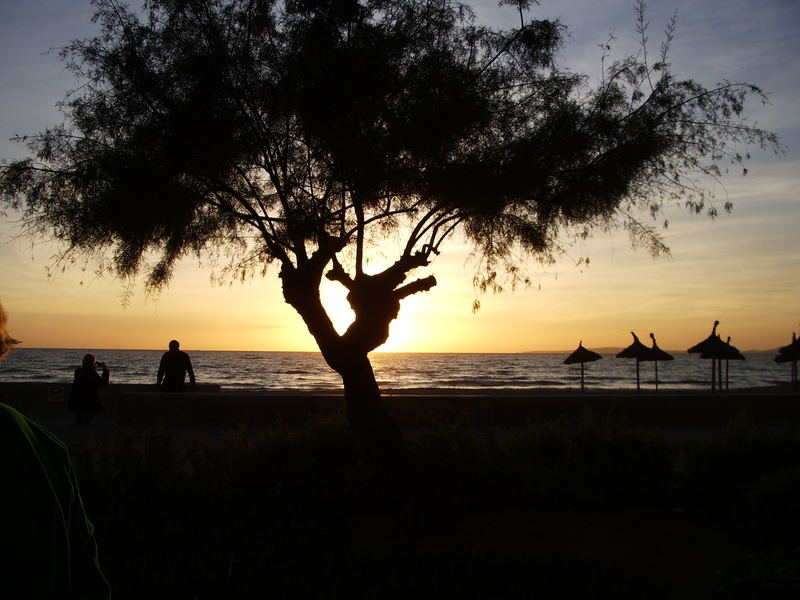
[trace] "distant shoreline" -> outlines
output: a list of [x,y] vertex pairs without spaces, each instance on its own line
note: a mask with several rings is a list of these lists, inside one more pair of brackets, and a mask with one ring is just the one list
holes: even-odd
[[[561,354],[568,355],[573,353],[574,349],[552,350],[496,351],[418,351],[414,350],[402,351],[386,351],[378,349],[369,354],[432,354],[497,355],[534,354]],[[91,350],[95,352],[118,351],[163,352],[166,348],[99,348],[83,346],[79,347],[30,347],[22,345],[17,347],[14,351],[27,350],[33,351],[44,350],[72,350],[76,352],[84,352]],[[198,352],[277,353],[319,354],[320,350],[262,350],[252,349],[248,350],[234,349],[203,349],[186,347],[186,352]],[[740,351],[745,355],[779,355],[779,348],[770,349],[753,349]],[[586,347],[600,354],[615,355],[624,349],[623,347]],[[686,353],[686,349],[670,349],[666,348],[665,351],[672,354],[681,354]]]

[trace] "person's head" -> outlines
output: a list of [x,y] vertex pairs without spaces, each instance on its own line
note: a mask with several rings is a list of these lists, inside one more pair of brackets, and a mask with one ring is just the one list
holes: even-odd
[[168,346],[170,351],[177,351],[180,347],[180,343],[176,340],[171,340]]
[[90,369],[94,368],[96,363],[96,359],[93,354],[87,353],[83,358],[82,362],[82,366],[85,368]]
[[1,362],[13,348],[13,346],[20,342],[9,335],[6,329],[7,315],[1,304],[0,305],[0,360]]

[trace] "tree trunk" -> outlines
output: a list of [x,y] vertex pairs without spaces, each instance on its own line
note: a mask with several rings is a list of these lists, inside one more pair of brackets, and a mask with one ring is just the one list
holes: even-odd
[[379,388],[367,355],[347,357],[337,362],[336,370],[342,376],[344,387],[346,415],[353,430],[372,460],[378,465],[386,467],[395,472],[404,468],[408,458],[406,445],[399,428],[382,403]]
[[408,452],[400,430],[383,405],[379,389],[367,353],[386,339],[390,321],[398,314],[399,302],[393,299],[386,308],[386,298],[374,297],[368,309],[357,310],[357,319],[345,335],[338,335],[319,299],[319,284],[321,273],[320,263],[306,263],[303,268],[284,267],[281,273],[284,297],[300,314],[317,343],[327,364],[341,376],[344,386],[346,414],[350,424],[365,451],[375,464],[396,475],[403,471],[408,461]]

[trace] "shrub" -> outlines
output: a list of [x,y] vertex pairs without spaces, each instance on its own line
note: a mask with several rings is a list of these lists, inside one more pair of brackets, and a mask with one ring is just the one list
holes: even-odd
[[742,510],[743,504],[755,486],[763,477],[800,468],[800,434],[793,428],[768,427],[754,421],[747,413],[742,413],[730,423],[721,439],[700,441],[687,444],[685,450],[686,457],[682,485],[682,500],[688,506],[727,515]]
[[800,543],[800,513],[797,509],[800,505],[800,466],[793,469],[765,475],[754,484],[745,502],[744,515],[748,525],[748,530],[752,539],[761,544],[773,546],[799,547]]

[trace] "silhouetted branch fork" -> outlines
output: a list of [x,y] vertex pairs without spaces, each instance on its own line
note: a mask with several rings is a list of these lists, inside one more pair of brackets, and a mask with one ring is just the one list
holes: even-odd
[[347,290],[352,290],[357,286],[359,281],[364,282],[368,280],[385,290],[392,290],[406,279],[406,273],[416,268],[429,265],[428,252],[420,251],[413,254],[403,256],[392,265],[379,274],[357,276],[355,279],[348,274],[335,256],[332,258],[333,266],[325,274],[327,279],[341,283]]
[[398,282],[392,285],[393,288],[405,279],[405,274],[416,268],[427,266],[430,264],[428,260],[429,252],[419,251],[412,254],[405,254],[399,258],[396,262],[385,270],[380,276],[389,279],[395,278]]
[[[451,233],[466,219],[466,215],[462,213],[458,213],[445,217],[440,218],[430,232],[429,243],[423,245],[423,249],[427,249],[426,251],[429,256],[431,252],[438,255],[439,251],[438,249],[444,240],[448,238]],[[444,226],[444,232],[441,231]]]
[[209,199],[205,200],[207,204],[238,218],[240,218],[250,223],[286,223],[288,219],[281,217],[273,217],[266,214],[259,214],[252,206],[245,202],[241,201],[241,198],[238,198],[241,204],[250,210],[250,212],[242,212],[233,207],[230,203],[223,200],[216,201]]
[[[444,207],[436,207],[423,216],[409,236],[406,246],[405,253],[410,253],[412,248],[424,237],[430,232],[430,243],[426,245],[438,253],[438,248],[443,240],[454,230],[456,226],[466,218],[466,211],[456,211],[456,209]],[[435,238],[441,227],[452,221],[456,222],[441,235],[438,243]]]
[[352,289],[354,283],[352,277],[346,273],[339,261],[334,256],[332,268],[325,275],[327,279],[338,282],[348,289]]
[[513,35],[509,36],[501,48],[487,61],[480,67],[477,73],[478,77],[482,76],[500,57],[509,52],[516,41],[518,41],[526,30],[533,29],[533,23],[524,24],[524,20],[522,17],[522,9],[520,9],[521,26],[517,29],[513,30]]
[[464,220],[466,217],[462,216],[458,216],[460,217],[454,221],[440,236],[438,241],[434,242],[432,239],[431,243],[426,245],[426,246],[430,247],[431,251],[437,255],[440,253],[439,249],[441,245],[455,230]]
[[[657,81],[655,86],[651,84],[651,91],[644,100],[634,107],[634,105],[631,105],[631,110],[626,114],[616,121],[618,124],[632,119],[642,113],[660,93],[668,87],[668,78],[663,77]],[[638,90],[642,85],[638,85],[636,89]]]
[[[382,212],[365,218],[361,226],[365,227],[375,222],[395,216],[412,213],[417,210],[414,208],[402,208],[404,209],[399,209]],[[356,233],[360,226],[356,226],[344,234],[349,237]]]

